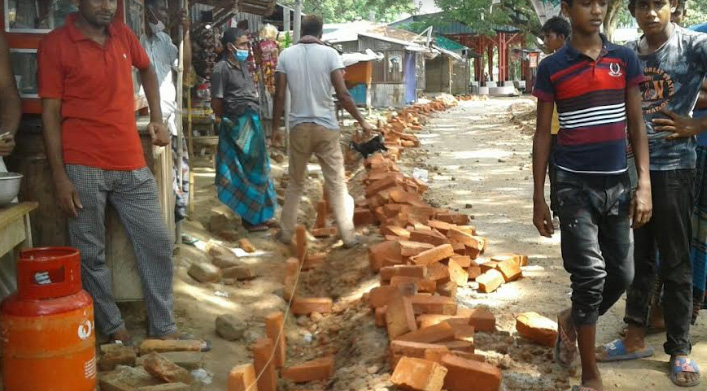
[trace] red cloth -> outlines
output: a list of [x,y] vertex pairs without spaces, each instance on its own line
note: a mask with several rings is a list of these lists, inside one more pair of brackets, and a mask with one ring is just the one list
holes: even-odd
[[142,148],[136,124],[132,67],[143,70],[150,66],[150,60],[133,32],[122,22],[116,21],[108,27],[108,37],[103,48],[96,42],[85,37],[74,25],[79,14],[71,14],[63,27],[54,30],[42,40],[38,53],[38,70],[39,94],[42,99],[61,99],[63,155],[65,164],[80,165],[108,170],[135,170],[146,166]]

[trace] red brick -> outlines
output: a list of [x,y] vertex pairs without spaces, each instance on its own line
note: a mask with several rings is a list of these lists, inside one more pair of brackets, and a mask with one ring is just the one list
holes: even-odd
[[416,314],[428,314],[451,315],[456,314],[457,309],[457,305],[456,301],[446,297],[438,296],[432,296],[417,295],[409,297]]
[[256,373],[253,364],[246,364],[244,365],[237,366],[230,370],[228,377],[227,391],[258,391],[256,381]]
[[472,353],[474,352],[474,345],[473,341],[457,340],[451,341],[445,341],[439,343],[445,346],[451,351],[462,351]]
[[426,314],[417,316],[418,328],[424,328],[436,325],[441,323],[446,322],[453,326],[460,325],[469,325],[469,315],[448,315]]
[[376,244],[369,247],[369,261],[373,272],[377,272],[381,269],[388,258],[401,261],[402,263],[401,248],[399,242],[386,241]]
[[311,270],[316,268],[324,264],[326,260],[327,254],[325,253],[313,253],[315,254],[308,253],[305,257],[305,259],[302,266],[302,270]]
[[428,226],[432,228],[436,229],[443,234],[446,235],[448,231],[452,228],[456,228],[457,226],[456,225],[441,221],[437,220],[429,220],[427,223]]
[[380,270],[380,276],[382,281],[390,281],[391,278],[398,276],[411,277],[422,278],[426,278],[427,274],[427,266],[394,266],[392,267],[385,267]]
[[273,341],[275,354],[273,361],[276,368],[281,368],[284,366],[286,359],[286,338],[284,330],[283,332],[284,322],[284,314],[281,312],[273,312],[265,317],[266,333],[267,337]]
[[473,262],[470,257],[461,255],[456,255],[449,258],[452,260],[456,262],[460,266],[465,269],[468,269],[471,265],[472,267],[472,262]]
[[283,296],[285,300],[289,302],[294,297],[296,286],[295,284],[298,277],[300,264],[299,259],[291,258],[286,261],[286,270],[284,286],[284,292]]
[[334,355],[322,358],[303,363],[298,365],[283,369],[281,373],[282,377],[296,383],[301,383],[313,381],[321,381],[329,379],[334,373]]
[[441,263],[437,262],[427,266],[427,277],[425,278],[436,281],[438,285],[441,285],[451,281],[450,276],[449,268]]
[[144,369],[151,375],[156,378],[168,383],[174,383],[179,382],[187,384],[191,384],[193,380],[189,371],[175,364],[162,356],[158,353],[151,353],[144,359],[143,364]]
[[327,313],[331,313],[333,303],[331,298],[295,298],[292,303],[291,310],[294,315],[309,315],[314,312],[317,312],[322,314]]
[[451,354],[442,358],[442,364],[449,370],[444,382],[444,388],[450,391],[467,391],[471,389],[475,391],[499,391],[501,384],[501,379],[502,375],[500,369],[492,365],[476,361],[467,360]]
[[268,338],[264,338],[256,341],[253,347],[254,366],[256,373],[260,375],[260,377],[257,381],[258,391],[277,391],[277,375],[274,363],[269,361],[274,349],[273,341]]
[[516,317],[516,328],[519,334],[523,337],[542,345],[550,347],[554,346],[557,336],[557,323],[534,312],[527,312]]
[[471,313],[469,319],[469,324],[473,326],[476,331],[489,332],[494,332],[496,329],[496,320],[494,314],[486,308],[476,308],[471,310]]
[[435,246],[431,244],[427,243],[416,242],[410,241],[398,241],[401,249],[401,256],[406,257],[411,257],[419,254],[427,250],[434,248]]
[[388,306],[382,306],[384,307],[375,308],[375,325],[378,327],[387,327],[386,319],[387,307]]
[[454,255],[453,247],[449,244],[444,244],[429,250],[427,250],[417,255],[410,258],[413,263],[417,265],[429,265],[433,263],[441,261]]
[[396,276],[391,279],[390,284],[396,288],[402,284],[407,284],[412,283],[416,285],[419,292],[430,293],[436,293],[437,285],[435,281],[421,278],[400,276]]
[[402,294],[398,293],[390,302],[386,311],[386,322],[388,334],[390,339],[393,340],[400,336],[417,330],[417,326],[413,309],[411,303]]
[[479,266],[470,266],[468,269],[469,279],[471,280],[475,280],[482,274],[481,267]]
[[516,260],[510,259],[502,262],[498,264],[497,269],[500,271],[504,278],[505,282],[510,282],[518,280],[522,277],[522,272]]
[[328,213],[328,206],[326,200],[322,200],[317,203],[317,214],[315,222],[313,228],[317,229],[325,227]]
[[410,240],[424,243],[428,243],[433,245],[438,246],[450,243],[449,239],[444,236],[438,232],[431,230],[419,230],[415,229],[417,230],[411,232],[410,236]]
[[356,208],[354,211],[354,225],[359,226],[372,225],[376,223],[375,217],[373,213],[370,209],[366,208]]
[[519,267],[527,266],[528,262],[528,258],[526,255],[516,254],[501,254],[492,257],[490,260],[495,261],[500,263],[507,260],[514,260]]
[[404,356],[416,358],[425,358],[426,352],[433,351],[446,354],[450,352],[446,346],[435,344],[429,344],[414,342],[395,340],[391,342],[389,350],[390,352],[390,367],[395,368],[399,360]]
[[479,286],[479,291],[483,293],[490,293],[494,291],[500,287],[505,281],[503,275],[499,271],[494,269],[495,270],[490,270],[475,279]]
[[[475,330],[473,326],[467,324],[461,323],[456,323],[448,322],[453,328],[455,333],[453,338],[457,341],[461,341],[471,343],[471,349],[473,353],[474,336]],[[468,349],[455,348],[447,346],[452,350],[466,350]]]
[[450,298],[454,300],[457,296],[457,284],[451,281],[448,282],[437,286],[437,293],[441,296],[449,297]]
[[444,341],[449,341],[454,339],[455,332],[453,327],[449,324],[445,322],[437,325],[428,327],[423,329],[419,329],[391,339],[395,339],[405,341],[424,343],[436,343]]
[[366,188],[366,196],[369,197],[374,195],[386,189],[397,186],[403,182],[401,174],[397,173],[389,173],[387,176],[381,179],[374,182]]
[[487,271],[497,269],[499,263],[495,261],[489,261],[482,263],[479,265],[481,269],[482,273],[486,273]]
[[468,215],[464,214],[456,213],[439,213],[434,217],[438,220],[452,224],[459,225],[466,225],[470,223],[470,219]]
[[306,255],[308,246],[307,239],[307,231],[306,227],[302,225],[298,225],[296,228],[295,240],[296,244],[296,258],[301,261],[303,261]]
[[458,357],[464,358],[464,359],[483,363],[487,362],[485,356],[478,354],[466,352],[464,351],[455,350],[450,352],[452,354]]
[[450,276],[451,281],[455,283],[460,287],[463,287],[467,285],[469,276],[467,271],[461,266],[456,262],[454,260],[450,260],[448,265]]
[[202,347],[202,341],[196,340],[171,340],[147,339],[140,344],[139,351],[140,355],[146,355],[153,352],[161,353],[170,352],[200,351]]
[[114,370],[117,365],[135,366],[136,360],[136,353],[134,348],[122,345],[123,344],[107,344],[105,345],[101,345],[100,348],[102,355],[98,364],[98,369],[103,372]]
[[381,229],[381,233],[385,236],[391,235],[394,236],[404,239],[409,239],[410,237],[410,232],[405,229],[401,227],[393,226],[386,226],[382,228]]
[[465,246],[480,250],[483,248],[483,243],[481,239],[456,228],[452,228],[448,231],[447,235],[449,239],[458,241],[464,244]]
[[404,205],[398,204],[387,204],[382,207],[383,209],[383,214],[388,218],[396,216],[400,213],[403,206]]
[[431,361],[417,358],[403,357],[398,363],[390,379],[395,386],[403,390],[412,391],[441,391],[447,371],[447,369],[441,365]]
[[331,227],[314,228],[312,231],[312,235],[316,238],[326,238],[333,237],[337,235],[338,235],[338,228],[334,226],[329,226]]

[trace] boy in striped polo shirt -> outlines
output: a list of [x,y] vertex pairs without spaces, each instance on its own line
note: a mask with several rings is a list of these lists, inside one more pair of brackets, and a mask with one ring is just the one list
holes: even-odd
[[[650,219],[652,206],[648,162],[648,148],[641,108],[640,84],[644,78],[636,55],[628,49],[611,44],[599,31],[608,10],[604,0],[565,0],[562,4],[563,13],[571,20],[572,30],[571,41],[563,48],[541,62],[533,95],[538,98],[537,128],[533,148],[534,195],[534,224],[541,235],[549,237],[554,233],[550,211],[545,200],[544,188],[551,143],[551,124],[553,107],[556,103],[560,121],[560,129],[551,164],[556,167],[555,190],[562,237],[561,246],[565,269],[570,273],[572,284],[572,307],[558,316],[559,332],[555,352],[558,364],[569,367],[575,359],[578,341],[582,368],[582,385],[574,390],[603,390],[595,355],[596,322],[621,296],[633,279],[633,252],[631,226],[640,226]],[[639,184],[633,199],[627,169],[626,128],[638,162]]]

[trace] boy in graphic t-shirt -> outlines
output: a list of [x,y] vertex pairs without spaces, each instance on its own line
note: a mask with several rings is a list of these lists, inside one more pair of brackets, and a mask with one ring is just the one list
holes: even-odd
[[[651,356],[654,350],[644,344],[653,283],[658,272],[664,284],[664,315],[667,337],[664,349],[670,357],[670,378],[678,386],[690,387],[700,383],[699,366],[688,357],[691,352],[690,325],[692,310],[692,271],[690,257],[691,223],[693,206],[693,187],[696,162],[695,135],[707,127],[707,121],[688,117],[694,108],[703,80],[707,74],[707,35],[691,32],[671,23],[671,14],[677,6],[677,0],[630,0],[629,9],[644,33],[639,40],[628,45],[639,57],[646,79],[642,86],[643,110],[650,151],[650,175],[654,208],[652,220],[644,227],[634,230],[636,275],[628,292],[625,320],[628,324],[626,336],[600,348],[597,354],[601,361],[628,360]],[[660,254],[659,266],[656,260],[656,249]]]

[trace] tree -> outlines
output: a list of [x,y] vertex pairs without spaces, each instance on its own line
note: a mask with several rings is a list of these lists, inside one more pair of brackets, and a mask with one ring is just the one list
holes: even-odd
[[540,36],[540,25],[538,17],[530,0],[503,0],[498,4],[492,4],[492,0],[436,0],[437,6],[443,10],[445,17],[462,22],[481,34],[494,35],[497,28],[505,26],[514,27],[529,35]]
[[[404,13],[412,13],[415,9],[413,2],[409,0],[303,0],[303,12],[308,13],[313,13],[323,17],[326,23],[337,23],[353,21],[359,19],[368,20],[373,14],[375,21],[388,22],[392,22]],[[283,2],[290,5],[294,2],[291,0]]]

